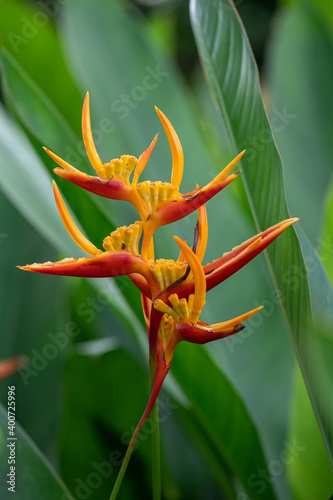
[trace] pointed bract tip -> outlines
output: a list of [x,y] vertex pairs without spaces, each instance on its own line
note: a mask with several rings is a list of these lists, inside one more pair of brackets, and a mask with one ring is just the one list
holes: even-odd
[[188,246],[186,245],[187,241],[187,237],[184,242],[180,237],[179,237],[175,235],[173,235],[173,237],[178,246],[182,249],[183,244],[184,245]]
[[[244,154],[246,150],[244,150],[236,156],[213,180],[208,184],[211,185],[226,178],[227,176],[233,169],[240,160]],[[237,173],[232,175],[237,175],[241,172],[239,170]]]
[[153,139],[151,143],[151,146],[156,144],[157,140],[159,136],[159,132],[158,134],[157,132]]
[[103,165],[101,160],[98,154],[94,143],[92,131],[91,126],[90,109],[89,98],[89,92],[87,92],[84,101],[82,111],[82,131],[83,139],[88,158],[91,164],[96,171],[99,176],[101,169]]
[[160,109],[155,106],[155,111],[156,111],[164,129],[168,139],[169,144],[171,149],[172,157],[172,165],[171,184],[175,184],[180,186],[182,180],[184,163],[184,157],[182,147],[178,136],[170,121],[166,116]]
[[136,188],[139,178],[143,171],[146,165],[155,146],[158,138],[158,132],[153,139],[150,145],[147,150],[144,151],[140,156],[136,165],[133,177],[132,186],[132,188]]
[[280,222],[280,225],[279,223],[280,228],[284,228],[285,229],[296,222],[297,222],[301,219],[297,217],[293,217],[295,218],[284,219],[286,220]]
[[70,170],[78,172],[78,170],[67,162],[58,156],[46,147],[43,147],[44,150],[52,160],[56,162],[63,170]]

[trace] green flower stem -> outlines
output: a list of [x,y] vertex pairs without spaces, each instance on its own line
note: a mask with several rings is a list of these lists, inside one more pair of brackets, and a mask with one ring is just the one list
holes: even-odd
[[[147,420],[155,405],[155,403],[157,408],[157,397],[163,382],[169,370],[170,366],[162,368],[156,376],[151,393],[149,401],[145,410],[134,432],[128,447],[122,464],[120,469],[115,483],[109,500],[116,500],[117,495],[118,493],[127,468],[130,459],[138,438]],[[159,466],[159,448],[158,450],[158,468]],[[156,496],[154,499],[161,498]],[[158,441],[158,447],[159,445],[159,439]]]
[[150,413],[151,409],[147,406],[146,410],[142,416],[138,425],[134,432],[128,447],[123,461],[120,469],[115,483],[109,500],[115,500],[119,491],[123,479],[130,459],[138,438],[141,432],[141,431],[145,424]]
[[[151,415],[152,417],[152,480],[153,500],[161,500],[161,481],[160,458],[160,441],[159,428],[158,405],[158,400],[157,398],[153,407]],[[153,363],[150,363],[150,387],[152,392],[154,384],[156,370],[152,366]]]

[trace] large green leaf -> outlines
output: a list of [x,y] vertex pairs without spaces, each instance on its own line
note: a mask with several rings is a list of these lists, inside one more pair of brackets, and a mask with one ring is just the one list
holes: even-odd
[[52,184],[50,176],[24,134],[18,128],[1,105],[0,112],[0,151],[1,159],[0,163],[1,175],[0,185],[3,191],[13,204],[38,231],[42,233],[47,240],[60,251],[69,255],[73,252],[79,253],[75,243],[65,236],[65,231],[55,205],[52,201]]
[[[332,198],[328,181],[331,177],[333,159],[330,142],[333,129],[330,81],[332,77],[331,61],[333,52],[333,38],[327,23],[327,18],[315,3],[298,3],[286,9],[277,16],[270,45],[268,65],[271,96],[270,103],[273,110],[286,108],[293,118],[285,127],[278,130],[276,134],[277,143],[284,159],[287,188],[291,207],[300,214],[308,235],[315,244],[325,267],[330,277],[332,257]],[[333,302],[333,293],[328,278],[316,253],[303,233],[298,231],[304,256],[308,271],[312,306],[317,325],[311,336],[312,384],[316,386],[317,399],[321,401],[321,412],[332,436],[333,432],[333,408],[331,403],[332,377],[328,361],[332,355],[332,338],[331,333]],[[312,433],[311,446],[304,454],[302,459],[291,467],[294,472],[303,468],[303,476],[307,476],[307,456],[311,455],[311,459],[324,471],[327,469],[320,444],[316,442],[318,433]],[[314,476],[318,478],[309,485],[309,492],[320,488],[319,474]],[[295,390],[296,401],[293,408],[298,408],[301,393],[298,383]],[[302,430],[302,425],[294,414],[294,431],[298,423]],[[296,491],[301,489],[296,480],[297,472],[293,477],[294,487],[296,481]],[[320,234],[321,226],[324,221],[324,233]],[[328,195],[325,200],[326,190]]]
[[[72,498],[65,486],[45,458],[19,425],[16,422],[15,433],[16,440],[12,440],[8,439],[8,426],[7,411],[0,405],[0,459],[2,466],[2,473],[0,483],[0,493],[2,499],[7,500],[16,496],[26,500],[32,500],[44,498],[50,500],[71,500]],[[12,485],[7,484],[10,466],[15,467],[15,493],[7,489]],[[9,464],[8,460],[11,449],[15,456],[15,464]],[[12,448],[7,447],[13,443]]]
[[333,284],[333,183],[331,182],[329,187],[327,196],[325,202],[325,217],[323,231],[320,248],[319,249],[320,256],[326,271],[332,284]]
[[[105,353],[89,354],[89,343],[78,344],[74,353],[68,359],[65,374],[64,414],[60,444],[60,465],[63,477],[76,498],[81,498],[86,494],[93,500],[109,496],[118,473],[120,464],[126,450],[129,438],[134,430],[144,410],[148,397],[148,374],[134,359],[114,342]],[[146,497],[150,496],[149,478],[150,472],[150,443],[149,426],[148,431],[144,430],[133,457],[133,466],[129,470],[121,490],[120,498],[128,498],[135,497],[135,486],[145,492]],[[94,474],[100,476],[97,482],[92,481]]]
[[[257,425],[268,461],[277,459],[283,448],[289,426],[290,402],[292,391],[290,382],[294,369],[295,357],[270,278],[264,256],[260,256],[225,283],[208,294],[207,301],[216,319],[236,315],[244,308],[256,307],[260,304],[264,306],[261,314],[257,315],[247,322],[244,331],[220,342],[207,345],[214,360],[230,378],[242,397]],[[200,107],[199,122],[203,129],[205,138],[213,151],[217,171],[220,164],[227,163],[233,155],[221,116],[215,107],[206,84],[202,75],[202,83],[197,76],[196,103]],[[229,211],[219,220],[220,226],[219,231],[213,234],[213,253],[210,253],[211,242],[208,249],[210,255],[208,260],[215,258],[217,247],[221,245],[221,234],[227,235],[228,247],[233,240],[235,226],[245,240],[247,236],[247,227],[252,217],[242,183],[236,182],[229,186],[235,190],[236,199],[228,199]],[[288,500],[290,490],[285,469],[274,479],[274,485],[280,498]],[[211,208],[208,207],[209,232],[211,237]],[[231,224],[225,224],[230,212],[232,212]],[[210,321],[212,316],[206,316],[206,322]],[[249,234],[255,234],[254,226]],[[255,364],[258,368],[253,370]]]
[[[285,198],[282,165],[262,102],[259,86],[258,72],[243,28],[231,2],[224,0],[216,0],[208,5],[200,0],[192,0],[191,5],[192,24],[206,75],[213,92],[218,108],[227,127],[229,138],[235,152],[247,148],[247,153],[242,160],[242,177],[254,219],[259,230],[289,216]],[[332,452],[332,432],[331,423],[322,409],[321,396],[316,387],[314,369],[311,358],[311,339],[312,335],[307,327],[307,319],[311,307],[306,269],[300,246],[294,230],[290,229],[268,250],[267,261],[272,277],[281,299],[281,306],[314,408],[330,457]]]
[[54,23],[61,10],[61,3],[54,4],[50,2],[38,3],[29,3],[24,0],[1,0],[1,45],[13,56],[44,92],[52,96],[52,101],[64,115],[69,123],[79,132],[80,128],[79,120],[81,96],[71,78],[62,53]]
[[[178,381],[191,403],[194,418],[205,439],[210,445],[216,456],[222,471],[227,471],[227,476],[221,479],[224,483],[224,491],[228,498],[232,498],[228,489],[230,485],[230,478],[234,477],[239,479],[244,490],[249,494],[251,499],[258,499],[262,498],[273,499],[275,495],[269,482],[262,488],[258,488],[258,475],[260,470],[264,470],[269,477],[271,472],[265,462],[265,458],[261,448],[258,434],[245,406],[230,382],[217,367],[210,356],[201,346],[181,345],[175,354],[173,370]],[[246,453],[246,448],[251,449],[251,454]],[[248,498],[244,493],[239,498]]]
[[280,0],[281,5],[285,5],[294,4],[302,5],[307,7],[312,5],[319,12],[320,10],[325,20],[326,27],[330,27],[333,34],[333,11],[330,3],[323,0],[310,0],[306,3],[301,0]]
[[[289,475],[294,494],[294,500],[311,500],[315,498],[329,499],[332,494],[333,490],[333,475],[326,458],[325,449],[321,440],[319,430],[311,408],[304,383],[299,370],[297,370],[295,384],[295,397],[293,405],[289,441],[291,445],[286,461]],[[333,354],[332,346],[329,352],[331,356]]]
[[[270,97],[270,114],[279,150],[283,159],[288,203],[292,213],[299,216],[303,227],[314,246],[320,246],[321,229],[323,221],[323,201],[332,171],[333,155],[331,145],[331,139],[333,131],[333,103],[331,97],[331,82],[333,78],[333,68],[331,63],[333,56],[333,37],[327,25],[327,16],[322,15],[311,3],[302,2],[285,9],[277,15],[274,25],[273,35],[270,40],[267,60],[268,78]],[[284,115],[284,123],[277,123],[279,113]]]
[[[43,357],[43,351],[50,342],[49,335],[61,330],[64,326],[62,315],[56,312],[54,304],[58,304],[60,311],[63,300],[65,281],[60,279],[55,282],[50,276],[42,280],[30,273],[24,273],[15,267],[19,264],[34,261],[38,254],[43,261],[57,258],[56,252],[15,209],[0,190],[0,213],[5,215],[1,221],[1,232],[7,236],[1,240],[0,249],[1,254],[0,265],[0,354],[2,360],[17,355],[25,355],[30,361],[30,368],[25,368],[8,380],[8,385],[15,385],[20,396],[16,414],[19,421],[42,451],[50,458],[54,458],[58,429],[57,417],[61,412],[61,375],[64,350],[59,349],[57,355],[52,359]],[[7,400],[7,385],[0,384],[0,400],[4,405]],[[36,408],[43,408],[43,419],[36,419]]]

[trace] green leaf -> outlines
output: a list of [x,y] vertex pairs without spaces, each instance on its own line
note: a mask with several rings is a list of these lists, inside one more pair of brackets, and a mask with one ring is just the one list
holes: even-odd
[[[24,124],[39,141],[43,143],[48,147],[52,147],[58,150],[67,145],[77,144],[78,138],[56,107],[47,97],[38,86],[11,55],[3,47],[0,52],[1,71],[3,76],[6,95],[11,101]],[[63,141],[66,136],[66,143]]]
[[317,253],[313,248],[307,237],[301,229],[298,232],[305,262],[307,263],[308,271],[308,276],[310,289],[312,310],[316,324],[319,325],[323,322],[333,321],[333,289],[328,276],[324,268],[323,263]]
[[319,254],[329,278],[333,285],[333,218],[333,182],[331,182],[329,186],[327,196],[325,202],[325,215],[323,231],[319,249]]
[[[2,464],[7,464],[2,469],[2,475],[0,483],[0,490],[1,498],[5,499],[9,499],[16,496],[26,500],[34,500],[38,498],[44,498],[50,500],[71,500],[72,498],[62,481],[42,454],[20,426],[16,422],[15,433],[16,440],[12,440],[8,439],[8,426],[7,411],[0,405],[0,459]],[[7,484],[10,466],[15,467],[15,493],[7,489],[12,485]],[[11,449],[15,455],[15,464],[8,464],[8,459]],[[11,443],[15,443],[12,448],[8,447]]]
[[55,29],[54,22],[59,16],[61,9],[61,3],[53,4],[49,2],[30,4],[23,0],[2,0],[1,29],[1,45],[15,58],[25,71],[29,72],[31,77],[46,94],[52,95],[52,101],[79,134],[80,126],[79,122],[81,97],[77,88],[71,78],[62,53],[60,49],[60,43]]
[[[90,346],[88,342],[77,345],[74,353],[69,357],[65,372],[65,387],[63,417],[60,444],[60,465],[63,477],[76,498],[88,497],[92,499],[107,498],[110,494],[130,438],[143,412],[148,399],[148,375],[131,355],[127,353],[116,344],[109,346],[109,351],[102,353],[88,354]],[[122,498],[130,498],[135,496],[135,487],[145,492],[144,496],[148,498],[150,493],[149,479],[150,473],[150,441],[149,426],[143,430],[132,462],[120,493]]]
[[[223,468],[227,473],[228,480],[224,478],[225,493],[230,495],[229,488],[230,478],[235,477],[239,479],[244,489],[249,495],[251,499],[258,499],[263,498],[272,499],[276,497],[269,482],[264,488],[260,488],[258,482],[260,470],[265,470],[266,474],[270,475],[261,446],[259,436],[246,407],[228,379],[217,367],[207,352],[199,346],[185,344],[179,346],[175,354],[172,370],[192,405],[191,409],[194,415],[194,420],[203,434],[205,441],[209,443],[216,456],[217,463],[223,464]],[[251,449],[251,454],[244,452],[244,448]],[[239,498],[248,498],[245,494]],[[233,498],[231,495],[226,498]],[[219,479],[223,481],[223,476]]]
[[[87,161],[82,139],[79,139],[61,114],[55,107],[52,102],[13,58],[4,50],[0,50],[0,64],[2,69],[5,94],[10,104],[15,110],[20,120],[24,125],[41,143],[47,146],[70,162],[75,162],[75,166],[89,172],[92,168]],[[106,234],[116,227],[115,217],[110,200],[97,196],[83,190],[76,190],[69,182],[58,179],[60,185],[67,198],[71,200],[71,208],[83,222],[83,226],[91,240],[96,243],[97,247],[101,247],[101,243]],[[137,316],[141,320],[141,310],[131,298],[135,287],[128,279],[119,279],[119,287],[126,286],[127,293],[125,298]],[[54,168],[55,164],[42,150],[41,145],[38,154],[42,153],[43,158],[47,159],[50,168]],[[111,294],[120,289],[111,281],[109,286]],[[63,80],[64,91],[65,93],[67,81]],[[141,330],[141,327],[135,318],[134,322]],[[108,130],[104,121],[104,131]],[[127,323],[127,315],[123,317]]]
[[[331,145],[333,107],[330,82],[333,78],[333,70],[331,62],[333,57],[333,37],[327,26],[327,19],[311,3],[303,2],[283,10],[276,18],[274,25],[273,36],[270,41],[267,60],[269,90],[270,92],[270,116],[278,147],[283,159],[288,203],[292,214],[300,216],[302,226],[315,247],[321,244],[320,237],[324,214],[323,202],[332,170],[333,156]],[[279,121],[279,116],[284,115],[284,122]]]
[[[60,312],[63,302],[65,279],[53,280],[51,276],[41,278],[35,274],[23,272],[15,267],[19,264],[34,261],[37,255],[44,261],[57,258],[56,252],[15,209],[0,190],[0,213],[6,215],[1,219],[0,260],[1,285],[0,290],[0,346],[1,360],[18,355],[25,355],[29,360],[30,365],[8,379],[8,385],[15,385],[19,395],[16,416],[37,445],[50,459],[54,459],[56,445],[58,434],[57,414],[61,412],[61,377],[64,351],[56,348],[57,355],[52,359],[43,355],[43,351],[50,343],[49,335],[62,330],[64,326]],[[7,400],[7,385],[0,384],[0,400],[4,405]],[[36,408],[43,408],[43,419],[36,419]],[[57,311],[53,304],[58,304]]]
[[[275,290],[271,282],[264,256],[260,256],[225,283],[208,294],[207,301],[211,314],[204,319],[209,323],[213,317],[213,322],[220,318],[237,316],[241,311],[263,305],[264,309],[246,324],[246,328],[237,335],[228,338],[221,342],[210,344],[207,347],[215,362],[232,381],[245,403],[257,426],[268,462],[277,458],[283,448],[283,443],[287,438],[287,430],[289,426],[290,402],[291,396],[290,379],[294,371],[295,357],[281,313]],[[209,241],[208,253],[214,248],[207,261],[216,258],[216,248],[230,248],[256,232],[250,221],[252,217],[245,192],[240,179],[229,186],[235,191],[236,199],[228,199],[228,210],[219,220],[220,227],[216,230],[211,231],[211,208],[208,207]],[[214,153],[217,174],[219,165],[228,163],[233,154],[225,129],[225,125],[212,100],[203,77],[197,74],[196,105],[200,107],[198,114],[198,121],[202,127],[205,139]],[[279,498],[289,498],[290,490],[285,469],[275,477],[274,484]],[[221,234],[226,235],[227,247],[221,244]],[[260,370],[253,370],[253,360],[260,366]],[[228,220],[228,211],[233,214],[229,224],[225,224]],[[234,239],[233,232],[242,234]],[[227,194],[223,192],[222,199]],[[217,204],[215,210],[220,210]],[[220,198],[215,200],[220,203]]]
[[311,6],[315,8],[317,12],[321,11],[322,14],[325,19],[325,23],[328,28],[329,26],[333,34],[333,11],[329,2],[327,2],[324,0],[308,0],[306,3],[301,0],[280,0],[281,5],[287,5],[292,4],[300,5],[308,7]]
[[53,198],[51,177],[46,171],[42,163],[24,134],[19,129],[8,115],[4,108],[0,106],[0,169],[1,173],[0,186],[12,203],[39,232],[58,250],[68,255],[73,252],[78,253],[75,243],[66,236],[66,232],[57,211]]
[[[216,0],[208,5],[201,0],[192,0],[190,5],[193,28],[206,75],[222,117],[227,127],[229,138],[235,153],[243,149],[248,149],[242,160],[242,177],[257,229],[261,230],[279,221],[289,217],[284,190],[282,164],[262,102],[257,69],[244,30],[232,5],[228,0]],[[325,442],[329,454],[332,454],[332,433],[331,424],[322,410],[322,402],[313,377],[314,370],[311,357],[311,339],[312,335],[307,326],[307,318],[311,307],[307,272],[299,243],[294,231],[291,227],[268,250],[267,261],[274,283],[281,299],[281,307],[307,386]]]
[[[272,106],[275,110],[285,108],[295,115],[285,128],[276,133],[277,142],[284,159],[287,185],[291,207],[301,215],[308,234],[316,245],[323,263],[330,276],[330,270],[332,258],[332,231],[331,216],[332,210],[330,188],[327,189],[327,181],[331,176],[331,166],[333,159],[330,142],[333,129],[332,122],[331,90],[329,82],[333,75],[330,63],[333,53],[333,39],[327,25],[327,20],[314,5],[300,3],[283,11],[277,18],[269,53],[269,76],[272,92]],[[333,436],[333,409],[331,405],[332,381],[326,366],[324,353],[332,352],[329,337],[333,316],[333,291],[319,258],[304,233],[297,228],[308,273],[312,310],[317,324],[310,335],[311,341],[312,385],[316,384],[317,400],[321,402],[322,421],[328,430],[327,435]],[[320,236],[320,229],[324,218],[324,232]],[[308,139],[308,133],[311,137],[311,147]],[[328,194],[325,200],[326,190]]]
[[[329,499],[333,491],[333,480],[332,471],[328,464],[325,451],[320,434],[308,397],[300,371],[297,369],[295,380],[295,396],[292,408],[291,424],[289,442],[292,446],[286,458],[286,462],[295,500],[311,500],[315,498]],[[331,346],[330,352],[332,356],[333,351]]]

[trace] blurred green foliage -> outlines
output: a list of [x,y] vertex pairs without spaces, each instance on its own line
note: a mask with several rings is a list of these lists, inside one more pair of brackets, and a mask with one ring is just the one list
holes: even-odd
[[[64,487],[44,461],[49,459],[76,498],[108,498],[127,435],[134,429],[148,397],[147,349],[139,296],[128,279],[86,281],[26,274],[14,269],[16,265],[81,254],[62,227],[51,195],[52,163],[42,149],[45,145],[81,170],[92,171],[82,150],[80,118],[83,95],[89,89],[94,135],[101,158],[110,159],[126,153],[139,156],[161,128],[153,108],[157,104],[171,120],[181,140],[185,156],[183,193],[212,179],[235,153],[228,138],[227,128],[213,103],[202,75],[190,21],[188,2],[179,0],[152,1],[78,0],[1,0],[1,33],[0,186],[1,190],[0,273],[1,358],[23,353],[31,363],[7,382],[17,386],[17,420],[43,453],[38,452],[23,432],[19,437],[25,459],[18,464],[17,481],[26,498],[58,498]],[[176,351],[174,368],[167,381],[161,401],[162,475],[163,499],[271,499],[328,498],[333,489],[330,467],[312,410],[297,371],[295,355],[265,259],[263,255],[208,295],[203,320],[215,323],[263,303],[265,313],[236,336],[206,348],[184,344]],[[300,225],[321,257],[332,281],[332,155],[329,142],[333,130],[331,89],[333,37],[333,9],[329,2],[315,1],[272,2],[242,0],[235,3],[248,34],[260,71],[262,90],[285,169],[287,200],[293,216],[302,216]],[[257,232],[244,186],[231,186],[208,204],[209,237],[206,261],[210,261]],[[110,231],[137,218],[132,208],[90,195],[60,179],[59,184],[67,203],[89,238],[98,246]],[[150,442],[147,430],[133,456],[119,499],[145,499],[150,497]],[[192,240],[195,215],[158,232],[157,256],[174,258],[178,253],[171,234]],[[145,172],[146,178],[168,180],[170,175],[171,155],[163,132]],[[329,326],[321,326],[316,347],[326,384],[332,374],[327,353],[333,352]],[[305,262],[310,279],[320,275],[315,254],[309,253]],[[261,190],[259,177],[255,202],[270,201],[267,188]],[[333,308],[325,284],[320,300],[324,310]],[[330,398],[332,386],[323,384],[318,392],[323,401]],[[0,480],[1,498],[10,498],[4,479]],[[6,406],[7,383],[0,390],[1,403]],[[6,432],[5,420],[1,418],[1,440]],[[311,287],[313,300],[319,295],[318,286]],[[142,85],[149,74],[151,87]],[[320,473],[311,475],[313,463]],[[291,448],[295,439],[301,450]],[[252,175],[244,164],[244,176]],[[5,455],[0,470],[6,471]],[[283,459],[289,451],[292,460]]]

